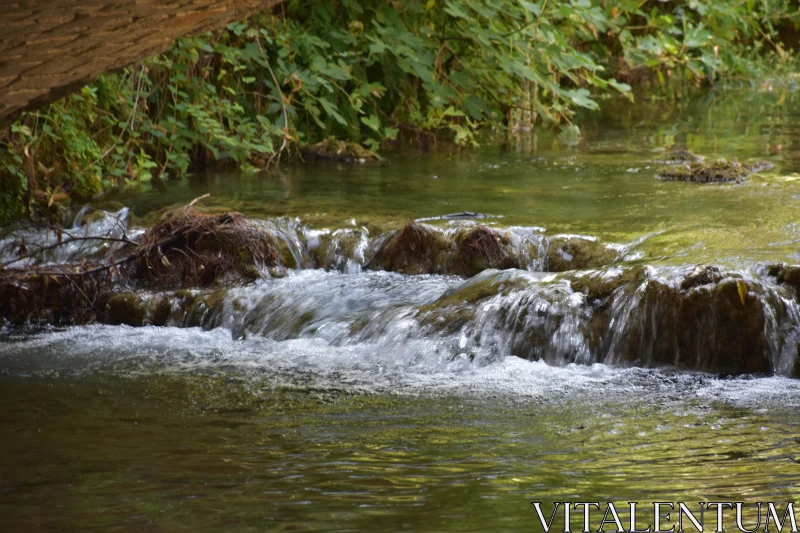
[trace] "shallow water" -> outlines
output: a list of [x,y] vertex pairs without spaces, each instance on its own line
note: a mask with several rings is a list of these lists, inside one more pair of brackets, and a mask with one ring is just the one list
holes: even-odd
[[[116,200],[133,207],[134,214],[144,216],[154,208],[183,203],[208,192],[212,196],[203,202],[212,207],[236,209],[248,215],[263,218],[290,216],[319,229],[374,223],[381,226],[468,210],[503,217],[485,220],[500,226],[537,226],[551,233],[591,234],[606,241],[625,243],[643,238],[641,246],[652,258],[673,263],[707,261],[737,265],[753,260],[797,260],[800,231],[796,215],[800,200],[800,129],[795,118],[800,92],[748,93],[714,93],[676,105],[668,102],[609,102],[605,113],[587,116],[582,122],[582,139],[577,146],[567,146],[558,136],[541,132],[500,146],[490,145],[475,153],[449,150],[433,153],[400,152],[387,154],[385,163],[374,165],[310,165],[284,168],[279,175],[236,176],[209,174],[163,192],[119,196]],[[772,171],[754,174],[745,185],[703,185],[655,180],[665,145],[681,145],[709,159],[766,160],[776,165]]]
[[0,510],[6,531],[93,530],[154,531],[376,530],[449,531],[521,530],[538,528],[529,501],[654,501],[790,501],[796,496],[800,477],[797,451],[800,384],[783,378],[734,379],[642,369],[615,370],[602,365],[559,368],[507,356],[489,365],[442,364],[429,351],[414,358],[364,346],[336,348],[311,341],[232,340],[228,332],[162,328],[88,327],[50,333],[1,347],[4,408],[0,413],[5,430],[0,467]]
[[[2,531],[515,531],[540,527],[530,501],[792,501],[800,491],[800,381],[774,376],[721,376],[663,368],[620,367],[613,356],[591,359],[578,332],[584,301],[557,277],[522,270],[481,275],[507,283],[524,277],[526,289],[483,300],[470,322],[455,330],[419,321],[415,311],[465,288],[455,276],[361,272],[367,248],[347,256],[332,254],[329,271],[309,269],[230,291],[221,309],[163,327],[92,326],[34,331],[4,330],[0,342],[3,438],[0,442],[0,522]],[[666,103],[612,104],[606,114],[584,120],[583,141],[573,147],[548,134],[476,153],[392,154],[379,166],[286,168],[281,176],[210,176],[173,187],[170,192],[117,197],[136,216],[210,192],[209,206],[236,209],[280,227],[288,240],[304,238],[293,251],[302,264],[315,231],[382,227],[467,210],[495,215],[481,222],[530,235],[581,234],[619,245],[621,267],[646,263],[667,285],[697,262],[718,264],[750,283],[759,278],[760,265],[778,261],[797,262],[800,149],[793,111],[796,94],[747,94],[735,98],[716,94],[675,107]],[[655,180],[657,149],[674,141],[706,156],[767,159],[777,166],[741,185],[699,185]],[[776,373],[797,337],[800,314],[789,290],[761,279],[762,292],[751,296],[776,313],[770,330]],[[507,325],[515,309],[534,309],[522,333],[540,328],[548,335],[534,354],[551,364],[515,358],[520,332]],[[625,316],[621,307],[617,342],[623,342],[639,316]],[[560,313],[558,323],[535,319],[550,308]],[[657,323],[659,306],[640,319]],[[648,362],[644,344],[638,362]]]

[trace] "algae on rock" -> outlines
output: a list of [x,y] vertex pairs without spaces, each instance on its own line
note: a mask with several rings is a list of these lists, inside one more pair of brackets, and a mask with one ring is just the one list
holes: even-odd
[[447,260],[447,253],[449,245],[445,235],[440,231],[429,226],[414,222],[409,222],[394,233],[376,253],[375,257],[370,260],[369,266],[399,273],[414,275],[423,274],[440,274],[446,272]]
[[381,159],[376,153],[369,150],[356,143],[349,142],[332,139],[327,140],[305,146],[301,148],[301,153],[304,158],[311,160],[332,161],[348,163],[363,163],[371,161],[377,161]]
[[753,173],[772,168],[772,164],[768,162],[759,162],[743,164],[735,160],[730,162],[721,159],[713,162],[697,162],[687,163],[671,167],[664,167],[658,171],[657,178],[668,181],[689,181],[699,183],[742,183]]
[[571,270],[599,268],[613,263],[617,257],[616,251],[593,239],[577,236],[557,236],[550,239],[546,255],[547,260],[545,270],[551,272],[563,272]]
[[488,269],[504,269],[525,267],[519,263],[516,251],[508,235],[491,229],[482,225],[459,231],[455,238],[455,254],[451,262],[450,272],[466,277],[470,277]]

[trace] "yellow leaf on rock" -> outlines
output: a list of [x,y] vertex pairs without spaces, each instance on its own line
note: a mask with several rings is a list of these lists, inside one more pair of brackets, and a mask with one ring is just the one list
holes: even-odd
[[737,280],[737,288],[740,299],[743,306],[745,306],[746,298],[748,294],[748,288],[746,282],[742,280]]

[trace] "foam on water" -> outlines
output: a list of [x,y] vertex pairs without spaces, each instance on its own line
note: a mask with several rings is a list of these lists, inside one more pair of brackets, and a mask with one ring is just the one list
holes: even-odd
[[86,326],[44,333],[0,343],[0,373],[17,377],[77,379],[102,376],[127,377],[146,377],[150,375],[189,375],[198,374],[249,378],[266,387],[343,392],[348,394],[453,395],[480,400],[527,401],[557,401],[567,398],[591,401],[641,401],[647,397],[682,405],[691,398],[752,406],[800,406],[800,382],[780,377],[724,379],[701,373],[681,373],[665,369],[615,368],[600,364],[555,366],[511,356],[488,358],[471,358],[461,354],[453,356],[443,342],[430,339],[409,341],[402,344],[368,343],[334,346],[320,339],[296,339],[277,341],[258,336],[235,340],[229,329],[221,328],[206,331],[199,328],[103,326]]

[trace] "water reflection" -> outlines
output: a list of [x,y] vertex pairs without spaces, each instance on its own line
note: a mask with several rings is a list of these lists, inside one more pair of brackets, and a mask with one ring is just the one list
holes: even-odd
[[262,387],[258,379],[242,379],[220,369],[210,376],[152,375],[142,379],[99,375],[79,382],[60,379],[3,380],[4,397],[11,407],[0,414],[10,439],[3,439],[0,470],[1,511],[8,531],[104,529],[158,531],[369,530],[459,531],[484,530],[489,523],[504,531],[532,528],[535,523],[529,501],[583,500],[792,501],[800,485],[796,448],[800,433],[794,410],[769,403],[754,407],[722,401],[697,399],[695,393],[706,377],[689,386],[658,386],[656,379],[627,391],[616,384],[596,394],[575,391],[559,400],[527,401],[487,394],[483,397],[327,394]]

